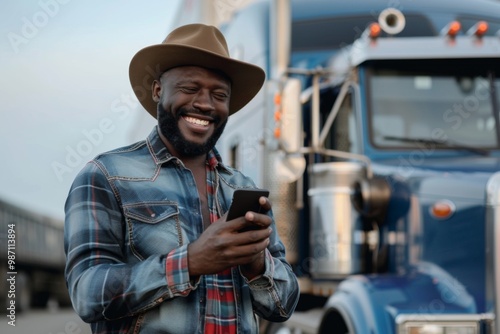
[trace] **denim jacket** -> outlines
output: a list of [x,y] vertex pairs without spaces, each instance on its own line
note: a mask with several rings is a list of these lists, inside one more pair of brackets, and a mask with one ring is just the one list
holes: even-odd
[[[187,254],[187,245],[198,238],[203,231],[200,203],[194,178],[190,170],[186,169],[180,160],[170,154],[161,140],[155,128],[145,141],[100,155],[88,163],[75,179],[66,201],[65,250],[67,255],[66,280],[74,308],[83,320],[90,323],[94,333],[189,333],[203,333],[205,291],[202,278],[191,282],[186,263],[184,270],[166,273],[166,256],[174,250],[179,254]],[[267,320],[281,322],[289,318],[296,305],[299,293],[297,280],[285,258],[285,250],[273,223],[273,231],[266,253],[266,273],[250,282],[234,267],[232,273],[239,333],[258,333],[256,315]],[[216,169],[215,192],[218,214],[223,215],[229,207],[234,189],[256,187],[252,180],[222,163],[220,159]]]

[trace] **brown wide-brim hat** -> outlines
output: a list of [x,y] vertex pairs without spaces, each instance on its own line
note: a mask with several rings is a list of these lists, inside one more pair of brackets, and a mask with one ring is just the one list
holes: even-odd
[[265,72],[258,66],[231,58],[228,49],[224,36],[216,27],[202,24],[189,24],[178,28],[172,31],[161,44],[145,47],[135,54],[131,61],[129,68],[130,81],[135,94],[142,105],[153,117],[157,117],[157,102],[153,101],[152,94],[152,84],[154,80],[158,80],[161,74],[172,68],[182,66],[198,66],[223,72],[231,81],[231,93],[229,105],[229,114],[232,114],[244,107],[260,90],[265,79]]

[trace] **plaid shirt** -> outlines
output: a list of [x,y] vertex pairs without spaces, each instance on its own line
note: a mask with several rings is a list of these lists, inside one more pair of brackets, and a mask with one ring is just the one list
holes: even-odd
[[[205,275],[194,281],[190,280],[186,247],[203,233],[202,217],[199,197],[192,172],[183,166],[182,162],[170,154],[154,129],[145,141],[100,155],[87,164],[75,179],[66,201],[65,250],[67,255],[66,278],[73,306],[83,320],[90,323],[93,333],[258,333],[256,315],[271,321],[285,321],[296,306],[299,291],[296,278],[285,259],[285,251],[277,233],[273,232],[266,252],[265,273],[250,282],[239,273],[239,268],[232,268],[216,275]],[[232,168],[223,165],[215,149],[210,155],[208,167],[209,210],[212,222],[228,210],[235,188],[256,187],[251,180]]]
[[[214,275],[206,275],[203,277],[206,294],[205,333],[228,334],[237,333],[235,297],[234,295],[231,268]],[[217,212],[215,202],[215,189],[213,180],[215,179],[215,169],[218,164],[218,160],[214,153],[210,152],[208,156],[206,165],[207,185],[207,190],[210,216],[211,224],[220,218]],[[168,255],[166,261],[166,271],[167,275],[176,275],[176,273],[187,271],[187,251],[183,250],[179,255],[179,250],[173,250]]]

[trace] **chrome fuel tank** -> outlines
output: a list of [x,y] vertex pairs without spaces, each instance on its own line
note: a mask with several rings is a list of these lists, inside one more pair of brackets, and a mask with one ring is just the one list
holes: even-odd
[[332,162],[316,164],[310,167],[309,171],[310,183],[310,188],[308,192],[311,210],[310,218],[310,238],[311,274],[318,278],[338,278],[361,272],[361,251],[364,235],[360,228],[361,223],[359,215],[351,204],[352,184],[365,176],[366,172],[362,164],[351,162]]

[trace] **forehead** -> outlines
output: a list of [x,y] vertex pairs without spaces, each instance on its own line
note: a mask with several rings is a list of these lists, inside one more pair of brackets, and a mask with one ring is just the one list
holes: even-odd
[[226,86],[228,89],[231,85],[231,81],[224,73],[220,71],[197,66],[180,66],[167,70],[159,77],[163,80],[171,80],[175,82],[195,82],[204,80],[216,82],[222,86]]

